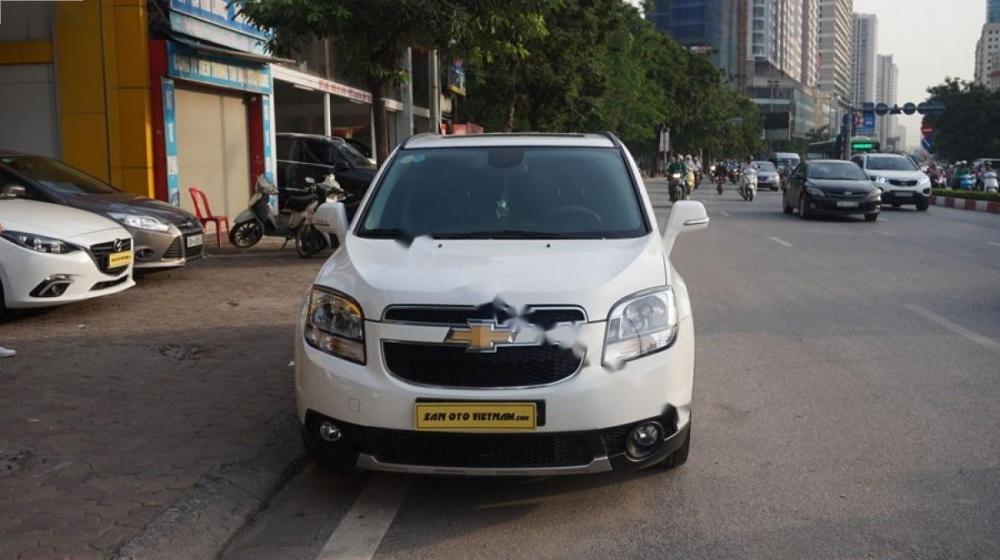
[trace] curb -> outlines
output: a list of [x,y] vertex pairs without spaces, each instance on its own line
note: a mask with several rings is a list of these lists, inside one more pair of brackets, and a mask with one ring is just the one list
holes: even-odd
[[222,549],[265,507],[273,496],[294,473],[305,463],[305,452],[301,442],[299,423],[294,414],[282,413],[269,421],[263,429],[268,432],[265,443],[246,459],[220,465],[205,474],[188,494],[178,499],[149,523],[142,532],[124,543],[111,558],[118,560],[170,560],[182,558],[189,560],[217,558]]
[[1000,202],[956,198],[931,195],[929,198],[932,205],[958,209],[991,213],[1000,214]]

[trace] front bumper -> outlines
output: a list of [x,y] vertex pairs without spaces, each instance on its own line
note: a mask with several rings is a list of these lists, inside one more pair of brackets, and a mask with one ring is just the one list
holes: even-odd
[[[690,316],[680,322],[677,341],[670,349],[630,362],[620,371],[608,371],[600,363],[605,327],[603,321],[582,326],[578,340],[588,348],[586,365],[572,377],[548,386],[504,389],[441,388],[413,385],[388,373],[378,342],[367,345],[367,366],[348,362],[318,351],[304,342],[300,326],[296,339],[296,391],[298,414],[306,437],[337,454],[340,462],[367,469],[420,473],[477,475],[575,474],[639,468],[660,462],[685,442],[690,421],[694,363],[693,326]],[[418,400],[507,402],[533,401],[545,407],[534,432],[522,433],[425,432],[415,430],[414,406]],[[664,439],[653,454],[636,462],[624,453],[624,440],[635,423],[655,418],[664,427]],[[366,324],[366,341],[406,338],[405,329],[419,328],[371,322]],[[340,427],[343,438],[334,443],[319,442],[317,425],[325,419]]]
[[[178,267],[204,258],[205,241],[203,231],[200,226],[191,228],[186,227],[182,229],[172,225],[168,232],[159,232],[137,229],[128,229],[133,237],[135,248],[135,269],[150,269]],[[188,247],[187,240],[192,237],[202,235],[202,243],[196,246]]]
[[892,205],[914,205],[927,202],[930,192],[928,187],[926,194],[919,189],[893,190],[886,190],[881,194],[882,203]]
[[[881,202],[869,200],[849,200],[830,198],[824,198],[809,196],[806,200],[810,210],[817,213],[850,215],[851,214],[868,214],[881,212]],[[854,202],[859,205],[852,207],[845,207],[838,204],[843,202]]]

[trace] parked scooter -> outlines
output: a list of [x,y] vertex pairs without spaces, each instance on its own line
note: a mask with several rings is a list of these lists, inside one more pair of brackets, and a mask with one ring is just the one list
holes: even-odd
[[686,177],[681,173],[675,172],[670,174],[669,179],[669,195],[671,203],[680,200],[687,200],[688,194],[686,183]]
[[758,183],[757,178],[757,170],[752,166],[748,166],[748,168],[743,172],[740,183],[739,191],[744,200],[750,201],[752,202],[756,196]]
[[984,191],[987,192],[997,193],[1000,189],[1000,181],[998,181],[998,174],[991,169],[987,169],[982,174],[982,179]]
[[316,208],[332,193],[340,196],[343,192],[332,173],[320,185],[308,180],[305,188],[287,188],[286,192],[295,193],[286,200],[285,209],[276,214],[270,202],[270,197],[279,194],[276,186],[262,175],[258,177],[254,193],[249,200],[249,207],[237,216],[229,235],[230,242],[235,248],[244,249],[254,246],[264,237],[283,237],[286,243],[294,238],[300,256],[307,257],[325,248],[329,243],[324,233],[323,246],[316,250],[320,243],[318,239],[311,236],[302,237],[305,242],[300,249],[299,232],[303,225],[311,224],[311,217]]

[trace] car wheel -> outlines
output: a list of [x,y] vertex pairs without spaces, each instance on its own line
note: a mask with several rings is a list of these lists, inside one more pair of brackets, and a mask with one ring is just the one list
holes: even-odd
[[929,203],[926,201],[921,201],[923,202],[918,202],[916,206],[917,210],[923,212],[923,211],[927,211],[929,207]]
[[672,469],[685,464],[688,458],[691,440],[692,428],[692,422],[689,422],[686,439],[682,446],[675,451],[664,460],[661,464],[665,469]]
[[245,249],[255,245],[260,241],[263,236],[263,230],[261,224],[255,220],[251,220],[236,225],[230,232],[230,243],[235,247],[239,249]]
[[2,283],[0,283],[0,319],[4,318],[6,314],[5,297],[3,289]]
[[873,222],[877,220],[880,214],[876,213],[871,213],[869,214],[865,214],[864,217],[867,222]]
[[808,205],[804,196],[799,198],[799,215],[801,219],[808,219],[810,216],[808,208]]

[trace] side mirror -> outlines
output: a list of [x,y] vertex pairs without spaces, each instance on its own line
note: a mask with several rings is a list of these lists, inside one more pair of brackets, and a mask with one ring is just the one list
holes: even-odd
[[701,202],[695,201],[678,201],[673,205],[663,237],[664,251],[669,255],[677,236],[683,233],[705,229],[710,221],[705,208]]
[[325,202],[318,207],[313,216],[313,224],[319,231],[336,236],[341,244],[343,245],[349,225],[349,221],[347,217],[346,207],[340,202]]
[[25,187],[15,184],[5,184],[0,190],[0,196],[7,198],[27,198],[27,191]]

